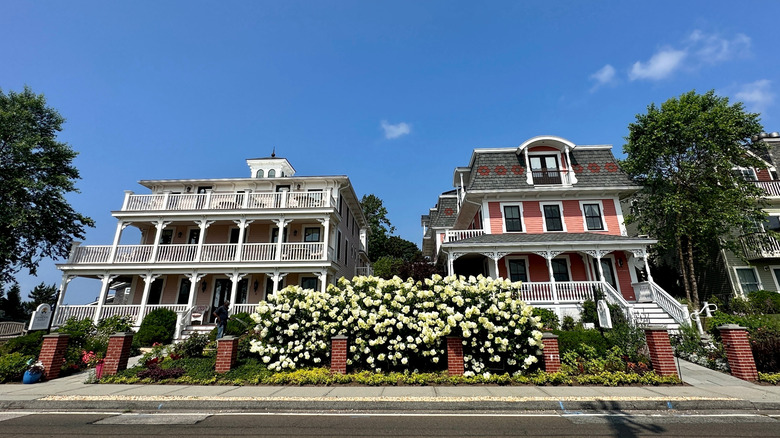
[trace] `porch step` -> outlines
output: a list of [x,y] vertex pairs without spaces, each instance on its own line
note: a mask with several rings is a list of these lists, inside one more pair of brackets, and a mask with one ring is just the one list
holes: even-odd
[[680,326],[673,318],[656,303],[652,302],[650,303],[634,303],[633,306],[634,314],[637,322],[643,325],[665,326],[670,332],[677,332]]
[[177,340],[183,340],[188,338],[192,335],[197,333],[198,334],[203,334],[207,335],[217,326],[214,324],[204,324],[202,325],[190,325],[183,329],[181,333],[181,337]]

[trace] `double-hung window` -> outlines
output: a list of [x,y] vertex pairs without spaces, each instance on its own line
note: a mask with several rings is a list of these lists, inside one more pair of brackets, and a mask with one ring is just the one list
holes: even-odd
[[510,259],[508,262],[508,267],[510,279],[513,282],[520,281],[527,282],[527,276],[526,261],[523,259]]
[[567,261],[566,259],[551,259],[551,265],[553,272],[553,278],[558,282],[566,282],[570,281],[570,277],[569,272]]
[[750,292],[759,290],[761,287],[758,277],[754,268],[746,267],[748,268],[735,268],[736,272],[742,293],[746,294]]
[[543,209],[544,217],[545,221],[546,231],[564,231],[562,218],[560,205],[556,204],[550,204],[546,205],[543,205]]
[[517,205],[508,205],[504,207],[504,212],[505,228],[507,232],[519,232],[523,231],[520,211],[520,207]]
[[308,227],[304,229],[304,242],[320,242],[320,227]]
[[601,212],[600,205],[596,203],[591,203],[589,204],[583,204],[583,211],[585,219],[586,229],[589,230],[604,230],[604,227]]

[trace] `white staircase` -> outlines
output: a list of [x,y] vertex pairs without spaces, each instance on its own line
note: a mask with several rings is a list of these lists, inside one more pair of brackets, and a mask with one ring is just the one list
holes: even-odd
[[216,326],[215,324],[197,324],[195,325],[189,325],[184,328],[181,333],[179,340],[183,340],[188,338],[195,333],[208,335]]
[[671,315],[670,315],[655,302],[648,302],[646,303],[632,303],[632,310],[635,322],[640,325],[646,326],[649,325],[666,327],[670,331],[675,332],[679,330],[680,326]]

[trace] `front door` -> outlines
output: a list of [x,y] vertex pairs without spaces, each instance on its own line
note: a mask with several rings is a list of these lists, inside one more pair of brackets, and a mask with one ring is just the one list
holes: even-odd
[[164,283],[164,280],[161,278],[157,278],[151,283],[148,297],[147,304],[160,304],[161,300]]
[[200,228],[193,228],[189,230],[187,242],[189,244],[198,244],[200,235]]
[[615,273],[612,262],[612,259],[608,258],[601,258],[601,266],[603,274],[605,281],[611,285],[616,291],[619,291],[617,283]]
[[[224,301],[229,301],[232,284],[231,280],[227,279],[216,279],[215,281],[213,298],[212,303],[212,312],[217,309],[217,307],[221,306]],[[214,317],[212,313],[209,318],[209,322],[214,322]]]
[[180,284],[179,291],[177,299],[177,304],[188,304],[191,284],[190,280],[186,278],[182,279]]

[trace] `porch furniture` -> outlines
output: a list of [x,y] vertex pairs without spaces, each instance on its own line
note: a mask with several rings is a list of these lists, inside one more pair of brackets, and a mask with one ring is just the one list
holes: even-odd
[[208,318],[208,311],[211,307],[207,305],[200,305],[194,307],[191,314],[191,323],[197,322],[201,325],[205,324]]
[[5,321],[0,323],[0,339],[9,339],[20,336],[24,333],[26,324],[22,322],[17,322]]

